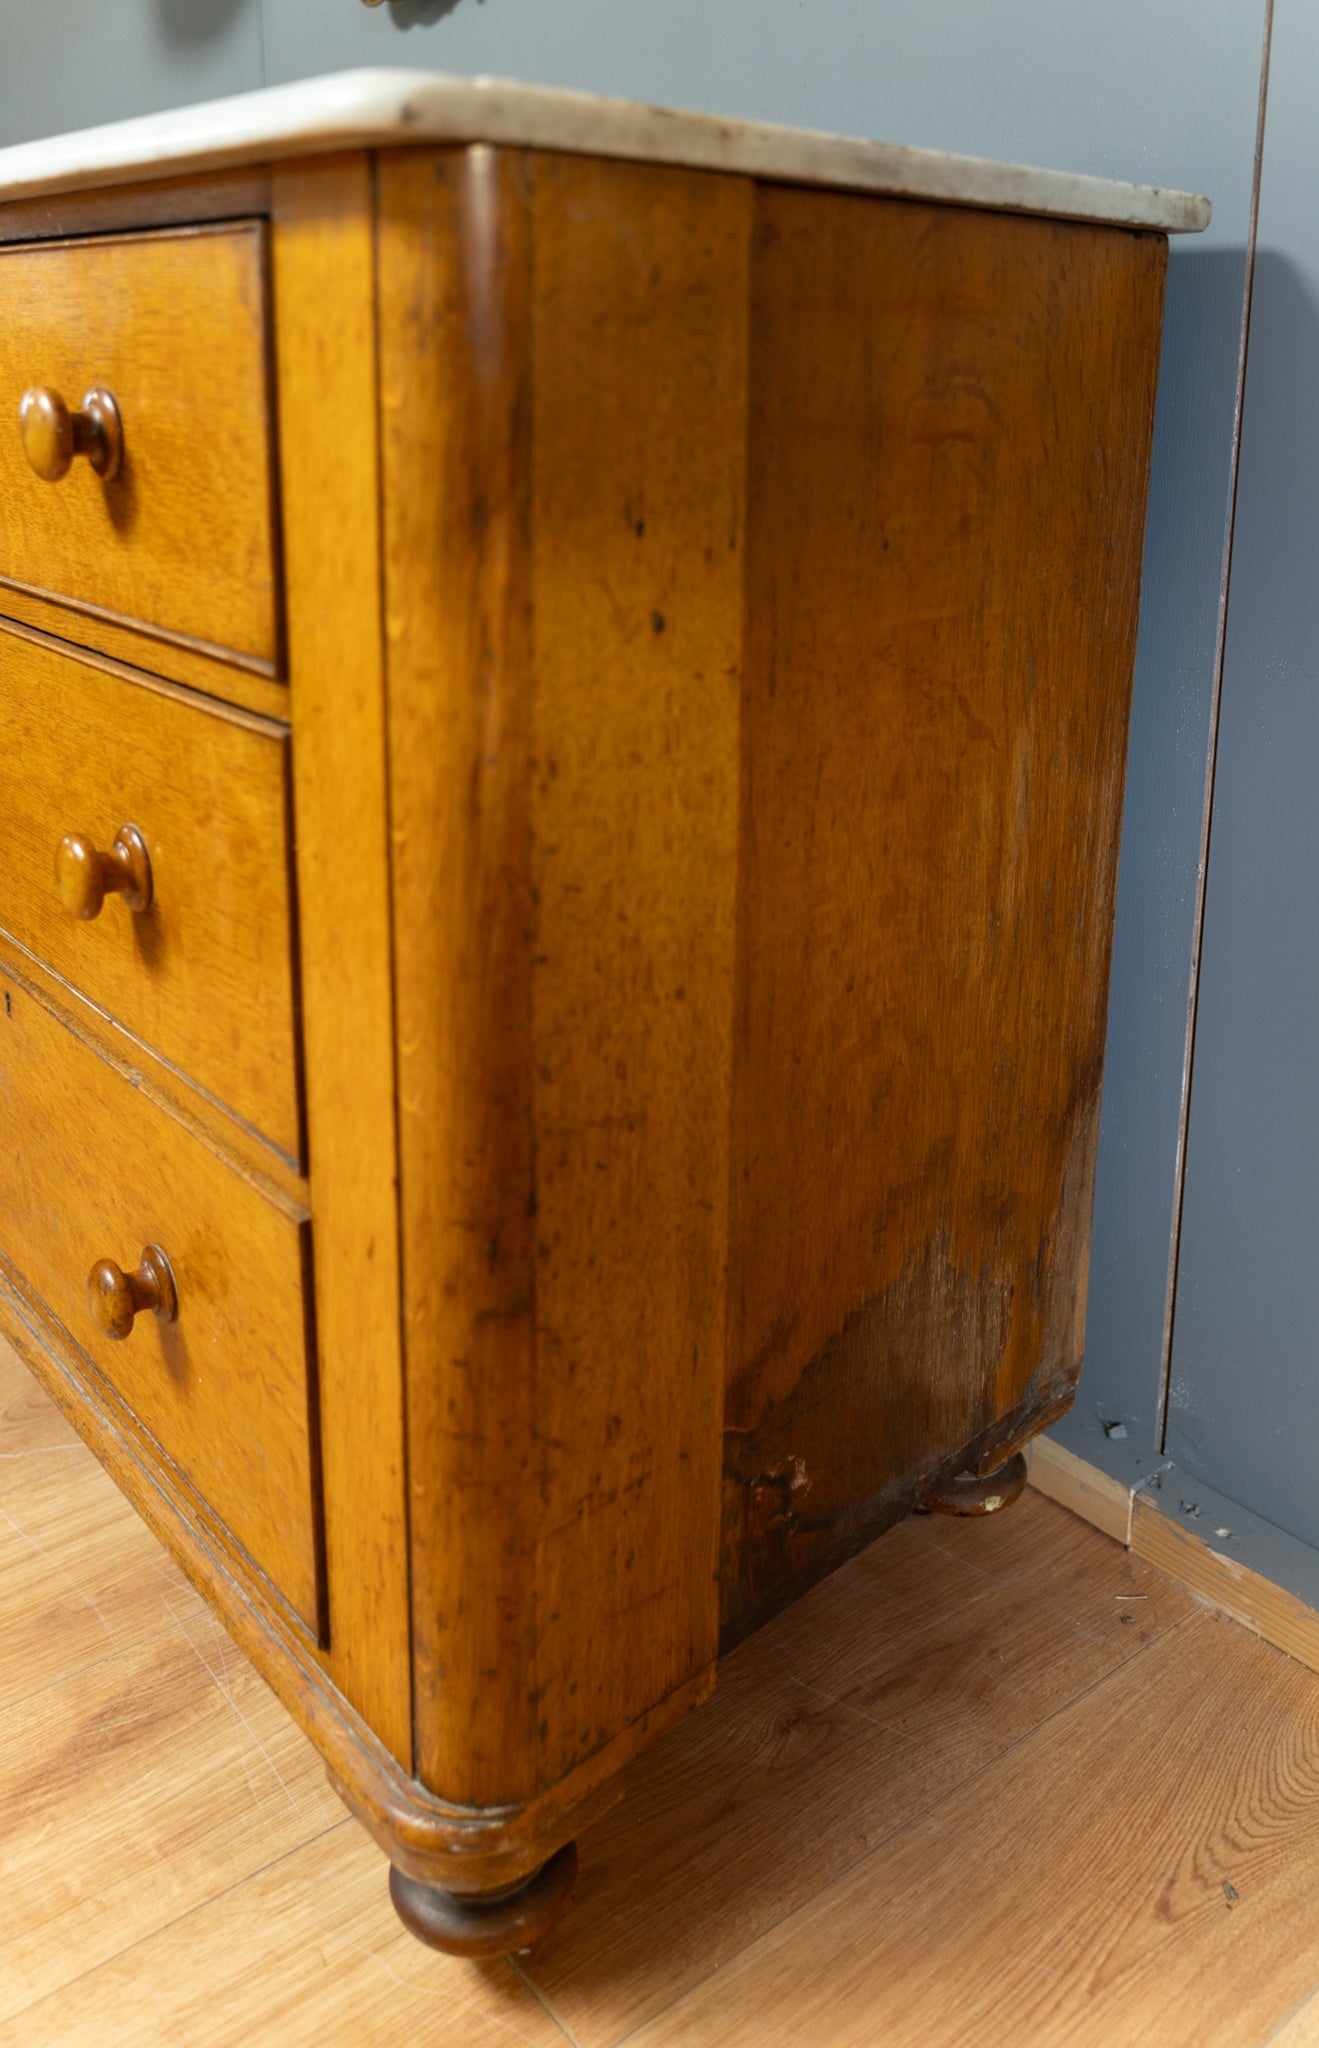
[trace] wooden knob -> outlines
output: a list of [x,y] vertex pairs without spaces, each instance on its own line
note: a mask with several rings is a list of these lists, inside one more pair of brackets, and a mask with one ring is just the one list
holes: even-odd
[[97,1263],[89,1276],[87,1289],[92,1318],[103,1335],[117,1342],[131,1334],[137,1313],[149,1311],[165,1322],[175,1322],[178,1311],[177,1289],[168,1258],[158,1246],[149,1245],[143,1250],[138,1270],[127,1274],[111,1259]]
[[20,427],[25,454],[34,472],[45,481],[57,482],[67,474],[76,455],[86,456],[92,467],[105,482],[111,480],[120,469],[123,443],[122,426],[117,403],[109,391],[95,387],[84,396],[80,410],[71,412],[58,392],[46,387],[31,387],[20,401]]
[[152,900],[152,869],[146,843],[137,827],[127,824],[121,827],[109,851],[100,853],[87,835],[67,834],[57,846],[55,865],[56,886],[62,905],[70,915],[83,921],[99,916],[107,892],[121,894],[131,912],[145,912]]

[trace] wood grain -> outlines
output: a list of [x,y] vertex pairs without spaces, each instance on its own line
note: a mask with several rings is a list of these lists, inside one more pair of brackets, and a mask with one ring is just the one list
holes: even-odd
[[0,1496],[28,1485],[46,1473],[70,1464],[89,1465],[91,1461],[76,1433],[50,1401],[4,1337],[0,1335]]
[[324,2048],[332,2042],[364,2048],[516,2048],[563,2048],[564,2036],[509,1964],[469,1966],[426,1950],[404,1931],[389,1907],[380,1855],[351,1823],[345,1822],[222,1894],[184,1913],[128,1950],[0,2024],[0,2048],[174,2048]]
[[86,1453],[77,1461],[6,1492],[0,1502],[0,1583],[5,1587],[0,1612],[0,1709],[36,1694],[111,1654],[143,1642],[202,1610],[199,1597],[94,1460]]
[[764,186],[757,191],[752,279],[746,631],[742,707],[744,778],[723,1564],[724,1640],[733,1640],[891,1520],[957,1460],[1011,1414],[1018,1438],[1066,1404],[1079,1373],[1121,800],[1166,243],[1157,238]]
[[373,1731],[324,1677],[328,1656],[316,1648],[268,1583],[235,1558],[232,1536],[196,1503],[184,1503],[143,1436],[100,1380],[87,1385],[70,1366],[66,1334],[0,1257],[0,1327],[200,1593],[320,1751],[332,1781],[354,1813],[401,1869],[425,1882],[454,1883],[469,1890],[496,1889],[533,1871],[551,1845],[565,1840],[622,1796],[618,1773],[655,1735],[684,1716],[704,1695],[704,1673],[530,1803],[489,1809],[452,1805],[430,1795],[381,1744]]
[[270,205],[270,171],[259,165],[180,176],[175,174],[132,185],[0,201],[0,243],[17,243],[176,226],[192,226],[205,221],[231,221],[267,215]]
[[764,2048],[807,2040],[847,2048],[889,2039],[952,2048],[1002,2032],[1004,2013],[1019,2048],[1112,2048],[1115,2042],[1156,2041],[1180,2048],[1220,2042],[1260,2048],[1313,1987],[1319,1940],[1319,1891],[1300,1875],[1319,1863],[1319,1697],[1309,1672],[1222,1622],[1194,1615],[1129,1666],[1086,1694],[739,1955],[737,1960],[629,2038],[636,2048],[719,2042],[726,2048]]
[[[4,1254],[51,1309],[80,1351],[149,1434],[173,1480],[196,1488],[315,1636],[321,1632],[318,1507],[314,1481],[313,1412],[303,1303],[304,1217],[266,1200],[60,1024],[17,984],[6,978],[0,1025],[0,1100],[7,1137],[0,1154],[0,1205],[5,1217]],[[135,1264],[144,1244],[163,1245],[176,1274],[181,1312],[175,1325],[142,1316],[126,1343],[113,1342],[96,1328],[86,1300],[87,1275],[101,1257]]]
[[392,153],[377,164],[383,505],[405,1338],[408,1380],[414,1725],[417,1773],[429,1786],[467,1799],[534,1787],[537,1718],[527,1562],[535,1543],[535,1258],[530,846],[528,473],[530,289],[529,171],[518,155],[477,151]]
[[294,790],[309,1161],[316,1250],[315,1289],[333,1682],[409,1772],[412,1754],[403,1373],[402,1369],[388,820],[380,565],[374,229],[369,161],[355,156],[280,167],[273,173],[273,270],[279,340],[278,397],[286,554],[290,693],[295,731]]
[[37,957],[0,928],[0,975],[22,987],[78,1036],[94,1046],[141,1092],[269,1197],[306,1212],[308,1206],[308,1183],[294,1162],[137,1036],[131,1033]]
[[164,642],[129,623],[112,620],[102,614],[85,615],[57,601],[0,584],[0,618],[24,625],[80,649],[100,652],[141,672],[148,672],[270,718],[286,721],[289,714],[288,690],[284,681],[261,675],[179,642]]
[[[962,2048],[1011,2012],[1013,2048],[1145,2042],[1300,2048],[1316,2038],[1319,1719],[1313,1678],[1231,1627],[1192,1613],[1181,1593],[1046,1500],[1028,1497],[1012,1514],[974,1527],[908,1522],[771,1623],[726,1662],[727,1687],[635,1769],[624,1808],[585,1839],[581,1904],[522,1979],[509,1964],[476,1970],[421,1950],[391,1917],[378,1854],[327,1795],[314,1754],[204,1615],[85,1664],[79,1623],[67,1675],[40,1668],[43,1690],[0,1715],[0,1836],[10,1885],[0,1937],[0,2048],[224,2048],[242,2042],[462,2043],[465,2048],[668,2039],[835,2048],[880,2040]],[[23,1514],[45,1554],[51,1602],[62,1569],[73,1614],[83,1585],[118,1629],[149,1621],[161,1561],[88,1502],[83,1457],[68,1478],[66,1537],[57,1473],[40,1479]],[[0,1526],[0,1607],[10,1627],[38,1553]],[[13,1446],[14,1366],[0,1345],[0,1452]],[[33,1397],[19,1403],[18,1448],[59,1433]],[[1120,1590],[1139,1619],[1115,1620]]]
[[750,188],[738,180],[544,155],[536,163],[532,614],[534,618],[532,880],[534,890],[537,1422],[545,1452],[535,1572],[540,1613],[562,1619],[536,1645],[538,1702],[554,1733],[540,1766],[552,1776],[710,1664],[717,1649],[718,1446],[727,1304],[728,1133],[734,1053],[734,962],[739,816],[739,722]]
[[1275,2031],[1268,2036],[1265,2048],[1319,2048],[1319,1984],[1314,1991],[1294,2013]]
[[897,1832],[950,1786],[961,1782],[1193,1611],[1185,1596],[1043,1501],[1030,1500],[974,1529],[915,1520],[903,1523],[725,1658],[711,1703],[629,1770],[624,1802],[585,1837],[578,1893],[562,1924],[524,1965],[581,2048],[606,2048],[738,1954],[739,1950]]
[[395,895],[419,1770],[445,1796],[479,1803],[525,1797],[554,1782],[707,1667],[714,1653],[713,1563],[736,853],[747,188],[664,172],[475,151],[395,156],[379,167],[383,397]]
[[[0,628],[0,864],[7,879],[0,925],[74,986],[296,1160],[301,1152],[287,798],[287,728],[103,665],[78,660],[25,633]],[[141,915],[112,900],[93,923],[79,923],[63,909],[55,884],[55,852],[65,834],[84,833],[104,850],[124,824],[136,824],[147,845],[153,876],[153,904]]]
[[1082,1459],[1048,1437],[1039,1436],[1027,1448],[1030,1482],[1032,1487],[1126,1547],[1131,1542],[1134,1489]]
[[[133,1090],[70,973],[22,941],[105,1049],[25,1061],[22,1111],[56,1142],[24,1140],[22,1208],[0,1294],[8,1328],[322,1748],[352,1808],[411,1876],[481,1887],[522,1874],[616,1796],[620,1766],[707,1692],[725,1642],[777,1609],[960,1463],[994,1464],[1070,1397],[1079,1360],[1120,787],[1164,246],[1159,238],[547,154],[430,148],[281,165],[268,175],[270,221],[98,243],[148,279],[158,251],[216,244],[242,337],[217,379],[220,412],[242,386],[252,436],[224,518],[240,523],[279,440],[279,508],[267,531],[270,637],[252,652],[260,576],[226,644],[267,689],[288,672],[308,1187],[270,1188],[239,1134],[238,1225],[181,1258],[132,1174],[105,1172],[118,1128],[165,1131],[159,1196],[202,1223],[222,1160],[184,1169],[197,1124],[145,1060]],[[161,1442],[173,1430],[235,1528],[246,1513],[305,1618],[308,1568],[329,1605],[318,1650],[203,1511],[109,1390],[140,1332],[86,1369],[25,1284],[77,1324],[63,1261],[87,1217],[126,1271],[153,1239],[175,1260],[185,1312],[199,1270],[234,1276],[221,1303],[242,1411],[190,1436],[158,1375],[127,1389]],[[755,1893],[743,1861],[703,1893],[658,1849],[675,1931],[660,1975],[752,1936],[718,1897]],[[221,696],[225,673],[204,623],[69,588],[71,634],[153,635]],[[887,1666],[870,1701],[810,1666],[820,1708],[786,1716],[785,1755],[848,1746],[905,1697]],[[255,1398],[270,1357],[280,1399],[310,1390],[287,1363],[305,1278],[286,1253],[311,1214],[317,1403],[292,1439]],[[902,1824],[858,1765],[862,1819],[836,1808],[844,1841]],[[817,1886],[836,1871],[782,1806],[775,1824]],[[71,1119],[84,1070],[96,1173],[65,1203],[86,1135]],[[237,1460],[272,1426],[279,1452],[239,1502]],[[938,1721],[917,1648],[909,1713]],[[274,528],[285,535],[286,649],[279,636]],[[966,1558],[917,1535],[931,1576]],[[319,1427],[325,1571],[314,1571]],[[56,244],[2,258],[35,277]],[[126,818],[62,820],[102,842]],[[276,337],[273,417],[264,385],[266,323]],[[15,983],[22,1030],[41,1007]]]
[[[250,222],[0,249],[0,421],[0,579],[169,635],[178,634],[274,672],[279,654],[268,391],[265,226]],[[25,460],[16,425],[20,398],[31,385],[54,386],[73,408],[93,383],[110,387],[124,420],[125,456],[120,476],[104,486],[84,463],[54,487],[37,480]]]
[[0,1713],[0,1849],[10,1889],[3,1940],[4,2002],[11,2013],[124,1949],[336,1823],[342,1811],[326,1784],[318,1757],[210,1617],[196,1616],[150,1640],[111,1655]]
[[1225,1614],[1319,1674],[1319,1612],[1290,1592],[1213,1547],[1212,1543],[1175,1521],[1142,1494],[1132,1504],[1131,1551],[1201,1600]]

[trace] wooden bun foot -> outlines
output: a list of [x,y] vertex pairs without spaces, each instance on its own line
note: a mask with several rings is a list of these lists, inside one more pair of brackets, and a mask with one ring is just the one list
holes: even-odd
[[927,1510],[953,1515],[982,1515],[998,1511],[1016,1501],[1024,1489],[1027,1478],[1027,1463],[1023,1453],[1018,1452],[996,1471],[982,1477],[969,1472],[946,1481],[926,1496],[923,1505]]
[[529,1948],[546,1933],[566,1905],[576,1880],[578,1863],[576,1842],[569,1842],[520,1885],[493,1893],[462,1895],[417,1881],[390,1866],[389,1890],[397,1913],[409,1931],[426,1944],[451,1955],[483,1959]]

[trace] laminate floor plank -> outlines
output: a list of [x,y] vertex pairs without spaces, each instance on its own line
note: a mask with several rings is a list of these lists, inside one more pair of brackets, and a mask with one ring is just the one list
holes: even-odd
[[629,2037],[629,2048],[874,2048],[961,2048],[980,2040],[1007,2040],[1022,2048],[1264,2048],[1313,1987],[1319,1955],[1319,1689],[1310,1673],[1229,1623],[1198,1612],[1091,1689]]
[[130,1949],[0,2026],[0,2048],[266,2048],[534,2048],[564,2048],[565,2037],[509,1963],[464,1963],[424,1949],[399,1923],[387,1897],[385,1860],[357,1824],[345,1818],[336,1827],[154,1933]]
[[7,2017],[343,1819],[316,1752],[208,1613],[199,1613],[149,1640],[112,1653],[0,1713],[0,1869],[4,1877],[3,1932],[0,1936],[0,2016]]
[[331,1794],[315,1753],[17,1362],[0,1350],[0,2048],[514,2048],[614,2048],[860,2048],[963,2048],[983,2038],[1034,2048],[1319,2048],[1319,1679],[1251,1636],[1209,1616],[1142,1562],[1038,1495],[989,1521],[912,1520],[895,1530],[727,1658],[716,1697],[635,1765],[625,1802],[584,1838],[579,1895],[551,1939],[518,1963],[464,1964],[425,1951],[394,1920],[380,1854]]
[[715,1697],[632,1767],[624,1801],[584,1839],[578,1891],[570,1911],[524,1965],[582,2048],[608,2048],[938,1799],[1194,1609],[1190,1599],[1087,1526],[1032,1493],[1008,1514],[966,1522],[924,1517],[902,1524],[750,1639],[723,1663]]
[[91,1454],[4,1338],[0,1336],[0,1497],[16,1486],[24,1485],[37,1472],[74,1463],[96,1464]]
[[84,1666],[175,1626],[183,1618],[205,1612],[200,1597],[90,1454],[0,1495],[0,1709],[69,1677]]
[[1276,2031],[1269,2035],[1263,2048],[1319,2048],[1319,1986],[1316,1991],[1282,2023]]

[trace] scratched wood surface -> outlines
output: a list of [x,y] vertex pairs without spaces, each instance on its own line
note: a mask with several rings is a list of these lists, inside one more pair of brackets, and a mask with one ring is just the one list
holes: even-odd
[[717,1697],[632,1768],[626,1802],[586,1838],[575,1912],[531,1959],[472,1966],[422,1950],[392,1917],[379,1853],[327,1790],[316,1755],[0,1342],[0,1857],[10,1880],[0,1934],[0,2048],[312,2048],[330,2039],[381,2048],[530,2048],[750,2044],[757,2048],[953,2048],[1009,2030],[1015,2048],[1102,2048],[1150,2039],[1188,2048],[1308,2048],[1319,2032],[1319,1681],[1266,1645],[1205,1613],[1141,1562],[1038,1495],[991,1523],[906,1522],[728,1657]]
[[461,1802],[533,1797],[710,1664],[718,1619],[734,1641],[901,1512],[940,1469],[1027,1432],[1069,1399],[1079,1368],[1114,879],[1164,261],[1162,240],[537,154],[404,152],[377,166],[381,456],[417,1767],[426,1784]]
[[739,776],[738,709],[749,185],[680,171],[478,151],[401,154],[379,164],[381,359],[394,889],[418,1767],[425,1782],[455,1801],[490,1802],[537,1794],[701,1676],[717,1653],[714,1577],[718,1505]]

